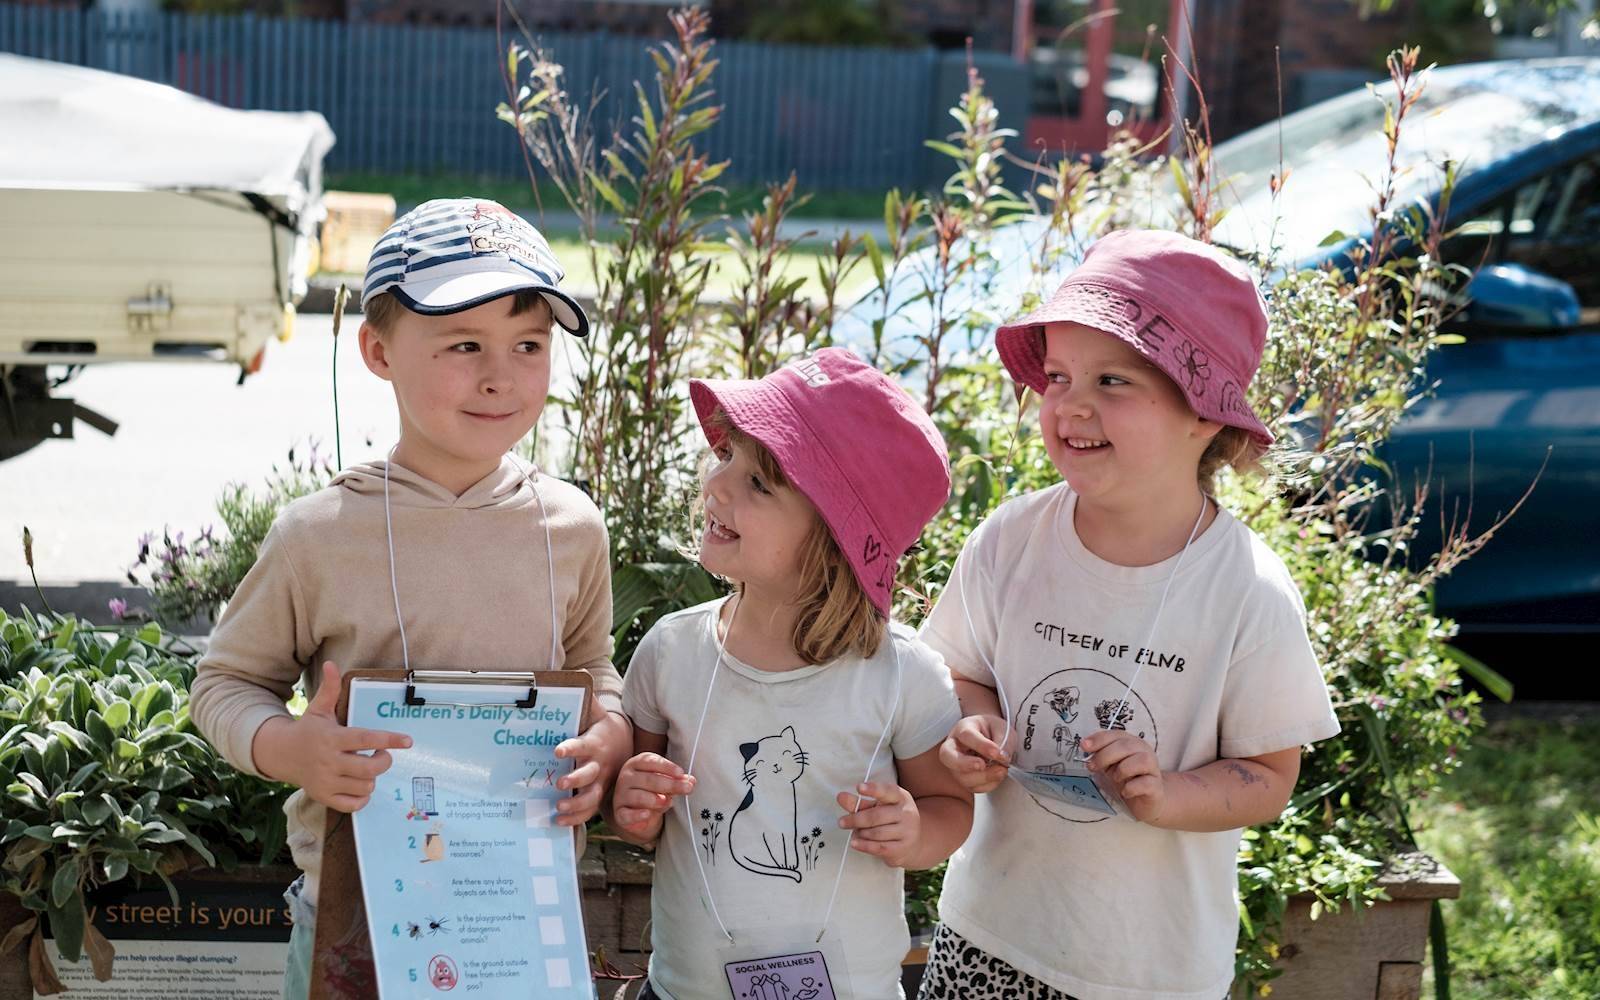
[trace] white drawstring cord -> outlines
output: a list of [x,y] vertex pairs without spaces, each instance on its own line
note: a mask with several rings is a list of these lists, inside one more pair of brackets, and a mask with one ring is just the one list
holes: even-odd
[[[555,669],[557,665],[558,642],[553,553],[553,544],[548,515],[539,490],[532,478],[532,469],[523,467],[519,460],[508,454],[530,488],[539,507],[544,531],[547,555],[547,570],[549,587],[551,643],[547,669]],[[401,641],[403,666],[409,675],[411,670],[408,643],[399,599],[390,496],[390,467],[395,448],[391,448],[384,464],[384,504],[391,587],[397,623]]]
[[[717,653],[688,761],[687,772],[692,775],[701,737],[711,701],[715,683],[725,652],[726,638],[730,634],[739,605],[738,596],[727,599],[734,602],[726,629],[719,632]],[[878,755],[891,729],[902,691],[902,666],[892,631],[886,623],[885,630],[895,660],[895,688],[887,719],[869,760],[863,783],[869,782]],[[720,917],[699,850],[693,850],[710,909],[721,931],[731,944],[736,941]],[[816,941],[820,941],[826,930],[838,893],[849,854],[848,839],[841,853],[841,861]],[[694,838],[691,795],[685,795],[683,801],[686,830],[692,847]],[[858,792],[852,815],[860,810],[863,799]],[[720,620],[720,608],[714,614]]]
[[[965,596],[965,586],[958,586],[957,592],[975,649],[994,680],[1007,733],[1006,738],[1002,740],[1002,750],[1011,730],[1010,707],[997,669],[983,649],[975,628]],[[1153,650],[1151,646],[1172,584],[1191,545],[1198,533],[1210,498],[1203,494],[1201,509],[1187,540],[1166,580],[1146,641],[1141,648]],[[1110,721],[1119,720],[1144,664],[1139,662]],[[1087,761],[1080,748],[1075,750],[1074,763]]]

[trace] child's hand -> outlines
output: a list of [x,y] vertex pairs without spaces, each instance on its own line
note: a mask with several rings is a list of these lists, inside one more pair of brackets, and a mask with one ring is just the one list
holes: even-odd
[[[374,790],[376,777],[387,771],[393,762],[388,750],[409,748],[413,741],[407,736],[393,732],[346,727],[338,722],[335,713],[341,688],[339,670],[333,662],[324,662],[322,682],[303,715],[296,719],[285,716],[269,720],[258,729],[252,744],[252,756],[258,770],[267,777],[299,786],[315,801],[341,812],[354,812],[365,806]],[[362,751],[376,751],[367,757]]]
[[962,786],[972,793],[988,793],[1004,781],[1011,758],[1011,747],[1015,741],[1015,735],[1002,718],[990,715],[973,715],[960,720],[940,747],[939,758],[942,764],[953,773]]
[[576,793],[557,802],[555,825],[571,827],[584,824],[599,811],[607,788],[620,763],[632,749],[632,727],[625,718],[607,710],[578,736],[564,741],[555,748],[554,755],[561,759],[573,758],[576,762],[574,770],[556,781],[556,788]]
[[1101,730],[1084,737],[1081,746],[1086,753],[1092,754],[1087,767],[1109,781],[1135,818],[1142,822],[1154,824],[1159,821],[1166,803],[1165,781],[1153,748],[1143,740],[1127,732]]
[[635,755],[623,765],[617,779],[612,802],[612,819],[619,831],[625,838],[647,844],[659,836],[666,812],[671,809],[677,796],[691,794],[695,785],[695,779],[674,762],[659,754],[646,752]]
[[[895,783],[869,782],[858,785],[857,793],[839,792],[837,802],[848,813],[838,821],[841,828],[855,831],[850,838],[851,848],[876,856],[891,867],[903,867],[918,842],[921,829],[921,819],[914,795]],[[858,800],[862,807],[856,812]]]

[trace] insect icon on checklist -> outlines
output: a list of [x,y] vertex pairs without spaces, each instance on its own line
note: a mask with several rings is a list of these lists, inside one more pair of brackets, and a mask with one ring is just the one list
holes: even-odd
[[407,921],[407,934],[412,939],[420,939],[422,936],[422,928],[420,924]]
[[438,932],[448,930],[448,918],[429,918],[427,922],[428,932],[431,936],[440,933]]

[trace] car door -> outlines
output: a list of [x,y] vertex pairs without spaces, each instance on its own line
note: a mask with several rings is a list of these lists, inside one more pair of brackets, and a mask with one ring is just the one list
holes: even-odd
[[1442,249],[1447,260],[1475,268],[1496,264],[1518,265],[1571,286],[1579,299],[1578,325],[1551,328],[1525,322],[1530,309],[1499,316],[1473,305],[1450,327],[1467,341],[1437,350],[1427,369],[1438,390],[1399,425],[1385,454],[1404,488],[1426,476],[1432,484],[1423,550],[1436,551],[1441,536],[1453,529],[1481,533],[1522,502],[1522,506],[1467,563],[1439,584],[1439,607],[1462,622],[1463,631],[1600,631],[1600,440],[1600,151],[1566,160],[1494,197],[1456,213],[1458,230]]

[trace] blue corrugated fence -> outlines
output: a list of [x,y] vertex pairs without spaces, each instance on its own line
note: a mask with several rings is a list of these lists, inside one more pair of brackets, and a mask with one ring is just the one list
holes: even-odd
[[[273,19],[253,16],[85,11],[0,3],[0,51],[94,67],[165,83],[231,107],[276,110],[317,110],[327,118],[339,139],[327,162],[328,170],[408,174],[447,172],[516,178],[525,174],[514,131],[495,117],[495,106],[505,98],[500,72],[505,57],[492,30]],[[878,189],[924,185],[931,180],[923,140],[950,129],[942,110],[957,96],[940,86],[940,60],[965,59],[965,54],[915,50],[783,46],[719,41],[713,86],[724,117],[699,143],[714,159],[730,159],[729,181],[748,184],[779,180],[796,171],[805,190]],[[576,96],[603,93],[598,120],[607,127],[634,114],[633,80],[651,81],[645,40],[599,34],[551,33],[539,40],[565,68],[565,87]],[[1022,72],[999,61],[984,68],[988,75]]]

